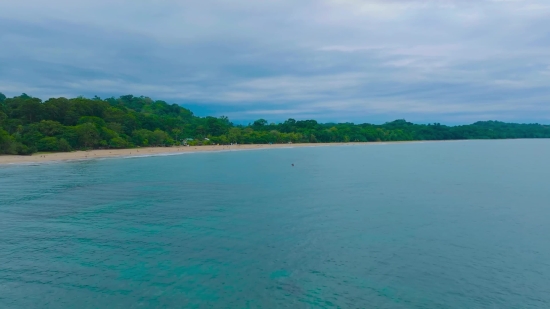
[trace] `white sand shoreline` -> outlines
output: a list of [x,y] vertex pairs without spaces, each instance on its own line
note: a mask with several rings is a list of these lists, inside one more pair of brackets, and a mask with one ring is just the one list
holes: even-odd
[[400,143],[412,143],[433,142],[435,141],[407,141],[403,142],[364,142],[342,143],[309,143],[287,144],[248,144],[230,145],[186,146],[162,147],[150,147],[126,149],[105,149],[85,151],[81,151],[50,153],[40,153],[29,156],[13,155],[0,155],[0,166],[5,165],[34,164],[60,162],[88,160],[110,158],[134,158],[156,156],[163,156],[207,152],[218,152],[248,150],[277,149],[285,148],[306,147],[338,146],[377,145]]

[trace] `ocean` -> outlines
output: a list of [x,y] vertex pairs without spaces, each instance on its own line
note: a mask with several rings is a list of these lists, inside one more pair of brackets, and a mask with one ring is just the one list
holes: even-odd
[[456,308],[550,308],[550,140],[502,140],[379,144],[219,152],[133,158],[115,158],[33,165],[0,166],[0,308],[421,308],[425,309]]

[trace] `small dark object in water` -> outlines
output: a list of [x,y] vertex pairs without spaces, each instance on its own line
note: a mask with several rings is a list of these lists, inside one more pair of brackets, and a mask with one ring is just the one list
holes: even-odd
[[291,165],[294,166],[294,164]]

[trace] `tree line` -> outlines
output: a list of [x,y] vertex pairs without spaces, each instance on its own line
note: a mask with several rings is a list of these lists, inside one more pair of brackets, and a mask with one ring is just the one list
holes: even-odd
[[189,110],[176,104],[169,104],[164,101],[130,95],[107,99],[78,97],[70,99],[64,98],[52,98],[45,101],[25,94],[9,98],[0,92],[0,154],[15,154],[26,155],[38,152],[62,152],[89,149],[126,148],[153,146],[171,146],[186,143],[192,145],[224,144],[237,143],[242,144],[360,142],[430,140],[533,138],[550,138],[550,126],[538,124],[518,124],[495,121],[482,121],[470,125],[450,126],[438,124],[414,124],[401,119],[380,125],[345,123],[319,123],[314,120],[297,120],[289,119],[281,123],[269,123],[265,119],[260,119],[248,125],[235,125],[226,117],[197,117]]

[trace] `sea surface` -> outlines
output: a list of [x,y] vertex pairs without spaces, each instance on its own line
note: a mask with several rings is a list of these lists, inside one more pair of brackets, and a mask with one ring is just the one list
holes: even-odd
[[203,153],[137,158],[112,158],[85,161],[0,167],[0,308],[438,308],[550,308],[550,140],[505,140],[379,144]]

